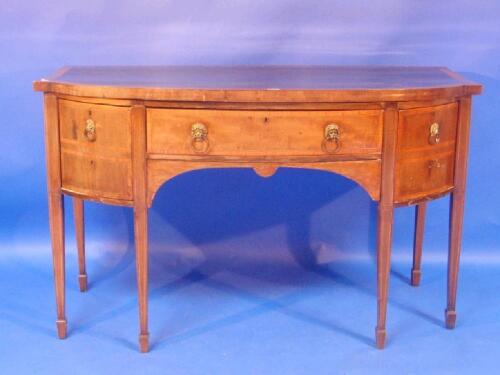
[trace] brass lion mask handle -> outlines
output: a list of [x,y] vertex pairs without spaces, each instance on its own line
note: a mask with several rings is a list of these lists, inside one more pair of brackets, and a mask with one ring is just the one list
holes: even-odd
[[322,150],[326,153],[330,154],[334,153],[339,150],[340,144],[340,129],[339,125],[333,123],[325,126],[324,133],[324,138],[322,142]]
[[439,143],[440,141],[440,127],[439,123],[435,122],[436,123],[431,124],[429,130],[429,144],[434,145]]
[[84,130],[84,134],[88,141],[90,142],[94,142],[96,139],[96,125],[94,121],[90,118],[86,120],[86,125]]
[[208,136],[208,130],[206,126],[202,123],[196,123],[191,126],[191,145],[195,153],[202,154],[206,154],[210,147]]

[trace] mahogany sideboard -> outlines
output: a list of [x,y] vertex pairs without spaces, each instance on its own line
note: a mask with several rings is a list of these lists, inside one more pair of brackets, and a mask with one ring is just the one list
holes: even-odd
[[34,89],[44,92],[45,126],[49,208],[57,310],[57,331],[60,338],[66,338],[65,292],[64,195],[73,197],[79,265],[79,284],[82,291],[88,289],[85,265],[83,200],[133,207],[140,325],[139,344],[142,353],[149,350],[148,315],[148,211],[160,186],[178,174],[197,169],[243,167],[253,168],[258,175],[265,177],[273,175],[277,168],[310,168],[338,173],[358,183],[378,205],[377,254],[377,319],[375,339],[377,348],[383,348],[386,340],[386,322],[393,214],[394,208],[403,205],[416,205],[414,252],[411,284],[419,285],[426,201],[451,193],[448,262],[447,306],[445,312],[446,327],[454,328],[456,319],[456,299],[464,204],[471,106],[471,96],[481,92],[482,87],[445,68],[439,67],[325,66],[178,66],[146,67],[63,67],[51,77],[34,82]]

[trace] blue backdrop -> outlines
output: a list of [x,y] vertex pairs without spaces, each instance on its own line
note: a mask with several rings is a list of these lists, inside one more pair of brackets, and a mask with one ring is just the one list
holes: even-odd
[[[3,0],[0,10],[0,123],[0,261],[50,259],[47,215],[43,131],[42,96],[31,89],[32,81],[47,75],[62,65],[163,64],[377,64],[446,66],[484,85],[484,95],[473,98],[473,116],[463,252],[463,263],[500,264],[500,194],[496,194],[500,176],[498,120],[500,116],[500,2],[496,0],[402,1],[398,0],[333,2],[329,0],[291,1],[282,0],[222,1],[185,0],[181,1],[91,0],[76,2],[57,0],[29,1]],[[280,276],[280,263],[325,264],[334,261],[369,259],[373,257],[376,207],[362,189],[340,176],[316,171],[282,169],[272,178],[262,179],[249,169],[200,171],[184,174],[164,185],[157,195],[151,214],[152,262],[161,261],[187,269],[202,264],[251,276],[270,268],[275,270],[266,276],[272,280],[286,279],[286,272]],[[105,269],[120,267],[124,259],[130,260],[130,246],[133,242],[131,209],[91,204],[86,205],[88,254],[95,267]],[[448,197],[429,204],[423,264],[446,260],[448,224]],[[410,261],[413,230],[413,208],[400,208],[395,215],[394,260]],[[68,215],[68,254],[74,254],[71,215]]]
[[[166,1],[94,1],[77,2],[4,0],[0,17],[0,50],[4,52],[0,69],[0,108],[2,116],[2,135],[0,139],[0,242],[5,249],[0,256],[16,253],[38,254],[47,244],[47,219],[41,95],[31,91],[31,82],[50,73],[61,65],[82,64],[398,64],[447,66],[484,85],[484,95],[474,98],[473,120],[465,227],[464,260],[499,257],[500,195],[496,194],[500,163],[496,150],[500,137],[496,124],[499,117],[500,34],[498,1],[428,1],[412,2],[387,0],[374,6],[372,1],[352,1],[347,5],[334,4],[330,1]],[[233,247],[244,241],[254,241],[270,252],[281,247],[311,247],[330,257],[365,256],[373,244],[373,204],[361,189],[343,178],[318,172],[280,170],[274,178],[263,180],[246,170],[193,172],[180,177],[162,187],[153,207],[151,231],[153,241],[160,236],[164,248],[205,243],[217,243],[217,247]],[[130,233],[130,210],[91,205],[88,210],[89,240],[129,241]],[[446,198],[430,205],[425,246],[427,252],[435,250],[436,259],[445,254],[448,203]],[[413,209],[399,209],[396,215],[395,255],[410,255]]]

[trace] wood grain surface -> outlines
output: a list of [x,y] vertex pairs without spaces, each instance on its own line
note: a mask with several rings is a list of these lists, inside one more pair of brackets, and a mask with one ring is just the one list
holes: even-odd
[[325,127],[329,124],[337,124],[339,128],[339,141],[338,148],[330,152],[335,155],[368,156],[380,158],[382,139],[382,110],[336,111],[251,111],[231,110],[153,109],[147,110],[148,134],[148,152],[155,154],[178,155],[197,155],[191,143],[191,126],[196,123],[203,123],[208,131],[209,148],[205,154],[224,156],[308,156],[329,155],[321,148],[324,139]]
[[336,102],[429,100],[443,97],[453,97],[480,93],[481,86],[465,79],[443,67],[365,66],[129,66],[85,67],[64,67],[53,76],[34,82],[35,90],[87,97],[156,100],[242,102]]
[[78,253],[80,290],[87,290],[85,261],[83,200],[88,200],[133,207],[139,314],[139,347],[141,352],[149,351],[148,308],[149,248],[148,243],[148,210],[161,186],[179,174],[206,168],[252,168],[260,177],[270,177],[280,168],[308,168],[340,174],[358,183],[378,205],[377,248],[377,321],[375,331],[375,345],[379,348],[386,346],[387,332],[386,328],[394,210],[396,206],[418,204],[415,219],[414,255],[411,283],[416,286],[420,282],[426,201],[451,193],[447,307],[444,319],[448,328],[455,327],[457,286],[464,207],[471,106],[471,95],[480,93],[482,87],[443,67],[341,67],[321,66],[137,67],[64,67],[51,77],[34,82],[34,89],[45,92],[45,127],[49,212],[56,296],[58,337],[63,338],[67,335],[65,304],[64,194],[73,196]]

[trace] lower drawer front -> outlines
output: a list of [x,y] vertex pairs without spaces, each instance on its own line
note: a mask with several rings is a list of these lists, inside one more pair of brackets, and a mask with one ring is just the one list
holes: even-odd
[[70,151],[62,151],[61,165],[62,173],[62,185],[65,190],[85,195],[91,197],[101,197],[113,199],[132,200],[132,190],[130,162],[126,160],[103,158],[93,155],[83,155],[80,153],[74,153]]
[[430,154],[425,157],[401,160],[396,162],[395,202],[400,203],[417,200],[426,196],[437,194],[450,190],[453,186],[454,166],[454,153],[451,151],[446,153],[436,154]]
[[59,99],[62,189],[90,197],[124,200],[132,200],[131,141],[130,108],[72,101]]
[[[378,110],[328,111],[270,111],[171,109],[150,108],[147,112],[147,148],[149,153],[169,155],[195,155],[246,156],[323,156],[331,154],[342,155],[358,154],[380,156],[382,140],[382,112]],[[202,142],[193,141],[193,126],[196,124],[203,128],[205,138]],[[337,128],[336,139],[324,143],[327,126],[332,125]]]

